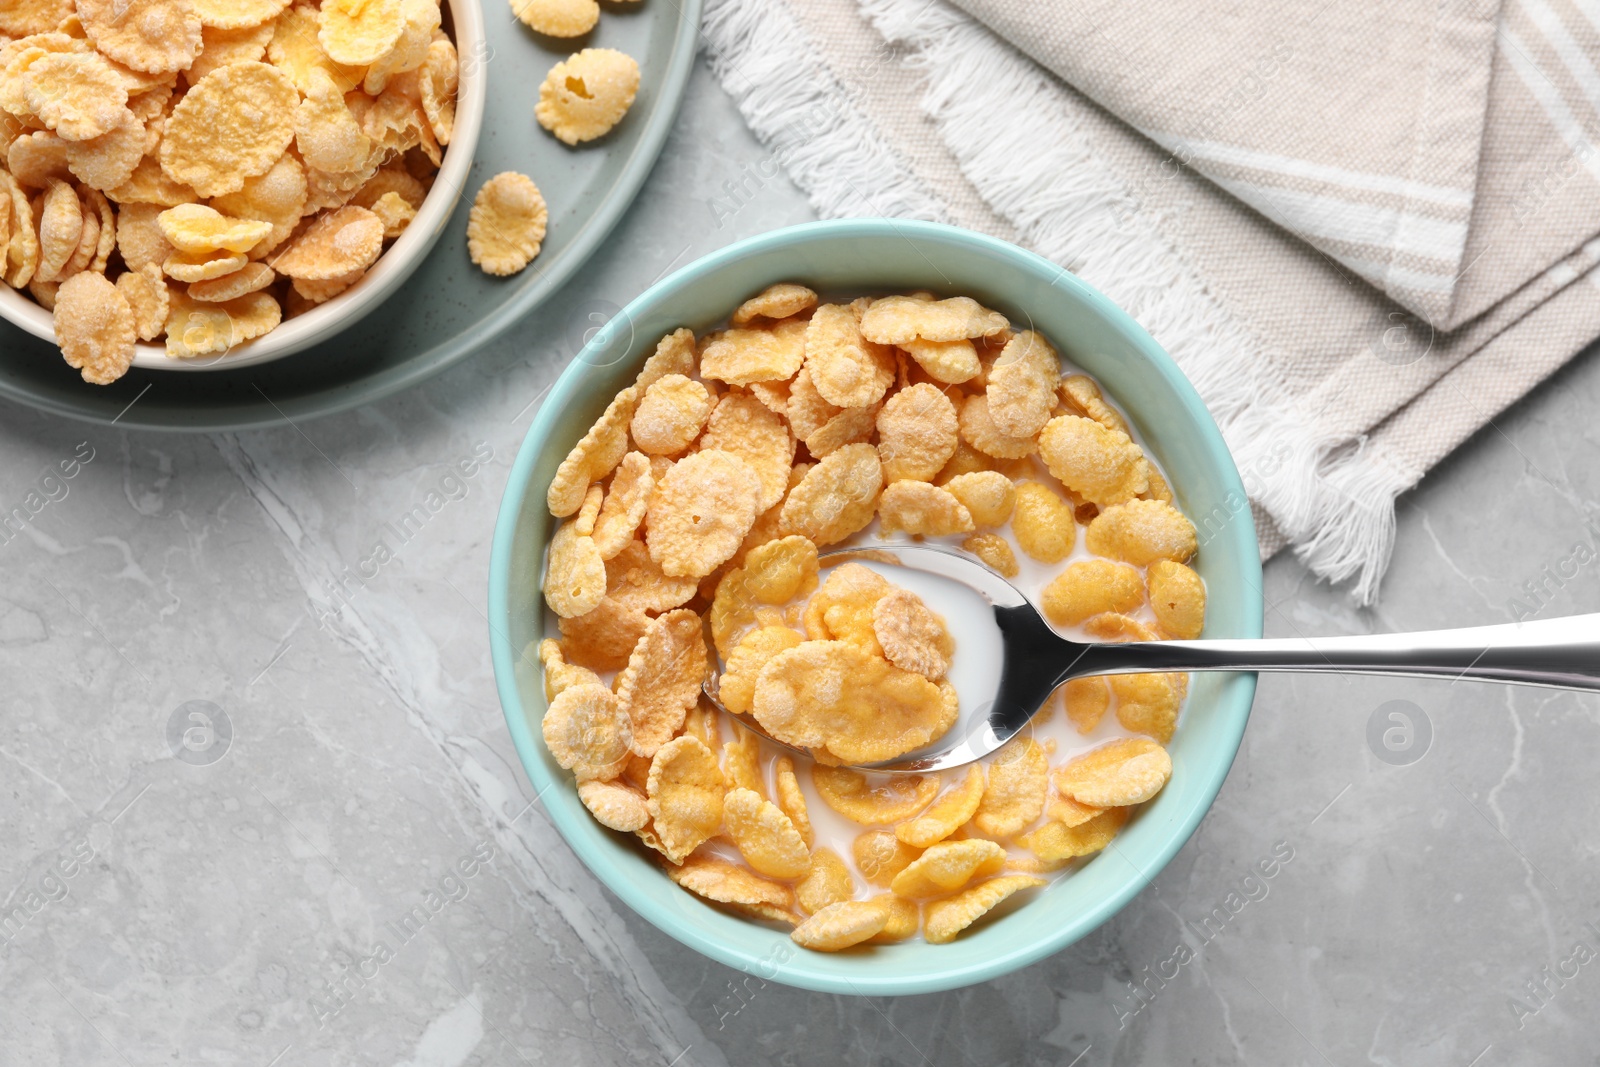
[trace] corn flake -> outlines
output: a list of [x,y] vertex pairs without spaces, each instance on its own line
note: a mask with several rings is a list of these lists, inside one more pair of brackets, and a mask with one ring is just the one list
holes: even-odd
[[128,270],[117,278],[116,287],[127,301],[134,316],[135,330],[139,340],[151,341],[165,329],[169,303],[169,293],[164,277],[155,265],[147,264],[139,270]]
[[320,10],[318,40],[327,56],[337,63],[354,67],[364,67],[379,61],[399,42],[406,23],[403,0],[324,0]]
[[100,53],[136,71],[155,73],[188,69],[202,45],[202,25],[189,0],[77,0],[76,12],[89,39]]
[[968,511],[976,526],[1001,526],[1010,519],[1016,500],[1016,489],[1010,479],[996,471],[977,471],[955,476],[944,483],[943,488],[956,498]]
[[122,81],[107,60],[96,52],[56,52],[42,55],[26,66],[24,93],[28,107],[41,123],[69,142],[99,138],[133,119],[126,106],[128,94]]
[[576,685],[589,684],[602,685],[600,678],[589,669],[566,662],[562,648],[556,640],[546,638],[540,642],[538,652],[543,670],[546,701],[552,700],[563,691]]
[[975,878],[985,878],[999,872],[1006,862],[1006,850],[993,841],[975,838],[956,841],[942,841],[934,844],[892,878],[890,884],[895,895],[906,898],[920,898],[945,894],[959,890]]
[[720,399],[711,414],[700,442],[701,450],[722,450],[741,459],[759,478],[761,489],[757,502],[758,511],[765,511],[783,499],[788,487],[788,478],[796,445],[783,421],[753,397],[730,393]]
[[100,274],[85,271],[67,280],[58,289],[53,315],[55,336],[67,363],[80,371],[84,380],[93,384],[109,384],[125,374],[132,361],[137,335],[133,312],[127,300]]
[[1162,629],[1173,638],[1190,639],[1199,637],[1204,625],[1206,594],[1204,583],[1196,572],[1183,564],[1167,559],[1159,559],[1148,566],[1147,577],[1151,606]]
[[1016,334],[1005,346],[988,372],[986,393],[989,414],[1000,433],[1013,437],[1027,437],[1038,433],[1050,419],[1056,398],[1056,388],[1060,374],[1059,362],[1056,352],[1040,334],[1030,330]]
[[813,782],[821,799],[832,809],[852,821],[868,826],[887,826],[911,818],[931,803],[940,790],[940,780],[936,777],[913,775],[887,776],[875,784],[862,773],[846,768],[817,765],[812,768]]
[[925,908],[924,935],[928,943],[941,944],[951,942],[958,934],[1010,896],[1022,890],[1048,884],[1042,879],[1024,875],[1010,875],[992,879],[949,899],[931,903]]
[[695,453],[674,464],[658,484],[647,513],[647,543],[652,557],[668,576],[705,576],[733,556],[757,517],[761,488],[759,477],[742,459],[732,453],[714,449]]
[[732,315],[730,321],[735,326],[743,326],[758,318],[777,320],[792,317],[815,307],[818,302],[817,293],[804,286],[792,283],[776,283],[741,304]]
[[1051,472],[1062,484],[1101,508],[1128,501],[1146,491],[1149,483],[1149,465],[1140,448],[1122,431],[1109,429],[1091,419],[1074,415],[1064,415],[1051,420],[1040,435],[1041,454]]
[[631,734],[628,720],[610,690],[602,685],[580,684],[562,690],[549,705],[542,720],[542,733],[547,749],[562,767],[573,771],[578,781],[595,780],[608,781],[620,774],[629,754]]
[[1175,728],[1184,693],[1179,681],[1183,675],[1173,674],[1127,674],[1110,676],[1108,681],[1117,701],[1116,713],[1119,724],[1132,732],[1148,734],[1164,744],[1170,740]]
[[662,843],[664,855],[673,863],[682,863],[689,853],[717,833],[722,823],[725,782],[715,756],[697,737],[681,736],[661,746],[653,758],[647,784],[647,804],[652,820],[652,827]]
[[642,542],[634,539],[606,563],[607,579],[607,596],[626,606],[655,614],[681,606],[695,596],[697,583],[693,578],[670,578],[663,574]]
[[845,900],[827,906],[814,913],[791,932],[791,938],[803,947],[817,951],[840,951],[869,940],[881,933],[889,922],[891,911],[887,903],[876,900],[863,901]]
[[765,730],[776,739],[848,763],[867,763],[891,759],[930,742],[951,725],[943,693],[940,688],[919,675],[896,668],[883,659],[844,641],[809,641],[777,655],[761,670],[752,711]]
[[805,331],[805,366],[812,383],[823,398],[839,408],[860,408],[878,403],[895,380],[895,363],[890,349],[864,341],[856,314],[846,305],[825,304],[816,308]]
[[891,296],[873,301],[861,318],[861,332],[870,340],[880,344],[902,345],[918,340],[945,342],[984,337],[1006,329],[1008,324],[1004,316],[984,308],[968,297],[955,297],[943,300],[926,301],[904,296]]
[[883,484],[881,463],[874,447],[865,443],[846,445],[822,459],[789,493],[780,516],[783,532],[803,535],[819,547],[841,541],[867,526],[872,521]]
[[984,794],[985,784],[983,768],[977,764],[971,764],[961,783],[948,791],[916,818],[897,826],[895,832],[898,839],[915,847],[926,848],[948,837],[972,818]]
[[1111,694],[1105,677],[1094,676],[1071,679],[1062,686],[1063,699],[1067,716],[1080,734],[1088,734],[1096,728],[1110,704]]
[[724,798],[724,824],[728,834],[744,858],[757,873],[777,878],[790,879],[803,877],[811,869],[811,855],[802,837],[787,815],[777,806],[750,789],[733,789]]
[[1048,789],[1048,765],[1046,756],[1040,745],[1031,738],[1016,737],[1001,748],[987,768],[987,785],[972,821],[982,833],[998,837],[1010,836],[1037,819],[1043,810]]
[[794,630],[784,626],[769,626],[750,631],[739,641],[728,657],[718,685],[718,697],[725,708],[736,714],[748,713],[753,705],[756,682],[761,670],[774,656],[801,643],[805,637]]
[[852,852],[857,867],[868,882],[879,887],[888,888],[900,873],[915,861],[922,854],[921,850],[906,844],[898,839],[892,832],[873,830],[857,835],[852,844]]
[[892,590],[891,584],[876,572],[856,562],[848,562],[831,569],[828,579],[807,603],[803,618],[808,635],[814,640],[839,640],[852,643],[874,654],[882,654],[876,638],[873,612],[878,601]]
[[1124,418],[1104,400],[1098,385],[1085,375],[1065,375],[1058,385],[1063,402],[1075,413],[1092,419],[1108,429],[1129,434],[1129,428]]
[[1045,870],[1059,869],[1071,860],[1103,850],[1126,823],[1130,809],[1123,807],[1101,811],[1078,824],[1070,826],[1062,822],[1052,820],[1019,838],[1019,842],[1033,853]]
[[480,188],[469,215],[468,230],[468,247],[471,260],[487,273],[496,276],[507,276],[520,272],[539,254],[547,230],[548,212],[543,195],[533,181],[523,174],[508,171],[496,175]]
[[635,407],[638,392],[631,387],[617,394],[580,442],[572,449],[557,470],[547,493],[547,505],[553,516],[562,517],[575,513],[582,504],[589,485],[609,475],[626,454],[628,442],[627,428]]
[[884,535],[899,531],[919,536],[938,537],[971,532],[974,528],[974,521],[969,511],[953,494],[928,482],[912,481],[891,482],[882,492],[878,509]]
[[774,769],[775,801],[778,806],[789,819],[808,848],[813,844],[814,834],[804,793],[799,784],[792,759],[785,755],[777,758]]
[[1009,542],[1001,535],[990,533],[975,533],[964,540],[961,545],[964,550],[974,555],[992,569],[1004,577],[1015,578],[1020,571],[1015,555]]
[[808,914],[815,914],[830,905],[852,899],[855,889],[854,880],[844,863],[832,849],[819,848],[813,851],[811,870],[796,887],[796,896],[801,909]]
[[896,666],[937,682],[948,671],[955,644],[941,617],[929,609],[920,597],[908,590],[896,589],[876,601],[872,609],[872,617],[874,634],[887,659]]
[[971,340],[966,339],[942,342],[914,339],[901,343],[897,346],[910,355],[926,374],[935,381],[947,384],[964,383],[980,375],[981,365],[977,351]]
[[1084,804],[1099,807],[1118,807],[1142,803],[1158,793],[1172,773],[1171,759],[1161,745],[1148,739],[1116,739],[1075,759],[1053,773],[1055,787],[1065,795]]
[[700,433],[715,403],[704,385],[679,373],[670,373],[654,380],[645,391],[631,421],[631,433],[636,444],[644,452],[651,455],[675,455],[683,451]]
[[1077,529],[1073,508],[1049,487],[1037,482],[1023,482],[1016,487],[1016,498],[1012,520],[1012,529],[1022,550],[1031,557],[1045,563],[1058,563],[1069,555],[1076,541]]
[[758,877],[741,866],[710,857],[695,856],[687,859],[681,865],[669,868],[667,872],[674,882],[705,899],[730,905],[762,917],[793,923],[794,919],[789,913],[793,906],[793,894],[787,887]]
[[1090,559],[1072,563],[1045,587],[1041,597],[1041,606],[1045,615],[1057,625],[1068,626],[1078,625],[1093,616],[1108,612],[1128,614],[1144,603],[1144,583],[1135,567],[1105,559]]
[[927,481],[933,478],[953,456],[959,441],[958,422],[955,407],[940,389],[928,383],[920,383],[900,390],[885,403],[877,414],[878,447],[886,481],[893,482],[904,479]]
[[623,832],[634,832],[644,827],[650,819],[645,796],[634,789],[614,781],[603,782],[591,780],[579,783],[577,791],[580,799],[599,823],[609,828]]
[[1147,566],[1161,559],[1182,563],[1192,557],[1198,547],[1195,529],[1190,521],[1169,503],[1153,500],[1133,500],[1104,509],[1090,524],[1086,532],[1086,546],[1094,554],[1124,561],[1139,566]]
[[625,667],[633,649],[649,624],[649,617],[638,605],[607,595],[594,610],[582,616],[558,619],[564,649],[574,662],[598,671],[620,670]]
[[647,510],[655,485],[648,461],[641,453],[633,452],[625,456],[614,473],[594,525],[593,537],[603,559],[613,558],[630,544]]
[[758,737],[749,729],[735,728],[735,737],[722,746],[722,763],[724,774],[730,789],[743,789],[751,791],[764,798],[765,790],[760,764],[760,750]]
[[891,894],[879,894],[870,900],[884,905],[889,910],[889,917],[883,929],[870,940],[874,943],[892,943],[905,940],[916,934],[919,928],[921,919],[921,909],[915,902]]
[[191,299],[216,303],[227,302],[265,289],[276,280],[276,274],[263,263],[249,263],[240,269],[230,274],[190,285],[188,293]]
[[616,680],[616,695],[632,724],[632,750],[642,756],[650,756],[682,729],[688,711],[697,704],[707,669],[707,655],[699,616],[689,609],[677,609],[651,621],[630,656],[628,664]]
[[598,22],[600,9],[595,0],[511,0],[511,8],[516,17],[536,32],[555,37],[577,37],[588,33]]
[[961,407],[959,418],[961,436],[977,451],[998,459],[1020,459],[1037,451],[1039,445],[1033,436],[1015,437],[1004,434],[994,422],[987,396],[981,394],[966,398]]
[[631,57],[614,49],[588,48],[555,65],[542,83],[535,113],[538,123],[566,144],[572,145],[600,138],[620,122],[634,101],[639,85],[639,66]]
[[240,191],[248,178],[267,172],[286,150],[294,135],[294,113],[300,99],[293,82],[281,71],[268,64],[253,62],[227,65],[210,73],[190,89],[172,111],[159,147],[160,166],[167,179],[192,187],[200,196],[208,198]]
[[785,381],[793,377],[800,368],[805,355],[803,335],[789,329],[735,328],[707,335],[700,351],[700,369],[703,377],[739,386],[746,386],[759,382]]

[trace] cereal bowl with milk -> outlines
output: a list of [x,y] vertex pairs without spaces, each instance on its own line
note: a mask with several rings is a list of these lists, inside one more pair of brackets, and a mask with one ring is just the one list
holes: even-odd
[[[1001,241],[934,224],[854,220],[796,227],[735,244],[660,281],[597,334],[542,407],[513,471],[495,536],[490,593],[491,640],[502,701],[519,754],[554,823],[597,876],[642,915],[685,944],[733,966],[799,987],[872,995],[926,992],[979,982],[1035,961],[1091,931],[1135,895],[1185,842],[1221,786],[1249,713],[1253,675],[1142,676],[1113,690],[1105,680],[1052,697],[1029,732],[986,762],[934,778],[881,778],[837,766],[892,758],[934,742],[983,695],[993,650],[957,594],[869,564],[828,565],[827,551],[913,537],[970,553],[1017,583],[1063,633],[1110,640],[1164,635],[1260,636],[1259,559],[1237,471],[1194,390],[1153,340],[1110,302],[1049,262]],[[720,667],[720,699],[807,756],[762,741],[697,695],[710,667]]]

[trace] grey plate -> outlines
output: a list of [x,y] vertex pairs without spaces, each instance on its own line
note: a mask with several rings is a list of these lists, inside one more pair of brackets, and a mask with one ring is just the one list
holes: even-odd
[[[696,48],[702,0],[649,0],[604,4],[600,23],[587,37],[563,41],[534,34],[514,18],[507,0],[483,0],[490,76],[484,126],[466,193],[431,256],[394,296],[335,340],[274,362],[233,371],[178,373],[134,370],[110,387],[89,386],[66,364],[54,347],[0,321],[0,396],[55,414],[133,428],[205,431],[257,428],[339,412],[410,387],[459,360],[511,326],[561,287],[598,247],[631,203],[658,156],[681,103]],[[532,112],[539,86],[552,65],[584,47],[616,47],[641,64],[641,90],[627,118],[606,137],[576,149],[563,146],[537,125]],[[492,279],[474,268],[467,257],[465,229],[472,198],[481,182],[505,169],[526,172],[541,186],[552,215],[541,255],[525,272],[508,279]]]

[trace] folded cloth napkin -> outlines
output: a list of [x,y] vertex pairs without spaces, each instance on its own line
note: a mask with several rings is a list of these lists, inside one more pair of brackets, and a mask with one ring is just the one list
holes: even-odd
[[[1250,493],[1264,556],[1289,545],[1319,576],[1348,579],[1358,600],[1372,601],[1393,545],[1395,499],[1455,447],[1600,334],[1600,0],[1293,0],[1040,3],[1033,0],[711,0],[704,29],[712,67],[772,156],[826,217],[884,215],[942,220],[1015,240],[1072,270],[1131,312],[1182,365],[1221,425]],[[709,203],[719,226],[736,212],[757,173]]]

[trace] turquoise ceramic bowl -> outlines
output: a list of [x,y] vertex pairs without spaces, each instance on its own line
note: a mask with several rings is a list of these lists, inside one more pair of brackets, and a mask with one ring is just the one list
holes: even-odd
[[629,385],[659,337],[682,325],[700,332],[722,321],[739,302],[773,282],[798,281],[825,292],[887,293],[926,289],[942,295],[968,294],[1020,323],[1031,323],[1104,387],[1131,417],[1171,480],[1179,505],[1203,530],[1197,565],[1209,588],[1207,637],[1259,637],[1262,625],[1261,568],[1245,491],[1221,435],[1193,388],[1167,354],[1133,319],[1076,277],[1030,252],[985,236],[940,225],[888,220],[842,220],[793,227],[739,242],[691,264],[650,288],[603,328],[558,381],[527,435],[512,470],[494,535],[489,588],[490,640],[500,697],[518,753],[549,817],[596,877],[639,914],[678,941],[720,962],[770,981],[827,992],[868,995],[918,994],[965,986],[1003,975],[1059,951],[1097,928],[1145,887],[1190,837],[1220,788],[1240,744],[1254,694],[1254,674],[1198,675],[1171,748],[1173,779],[1106,850],[1023,905],[981,924],[946,946],[915,941],[832,955],[802,951],[781,931],[722,912],[675,886],[632,840],[600,826],[579,802],[570,777],[545,751],[538,727],[546,705],[536,653],[547,619],[539,588],[543,554],[554,525],[544,499],[556,467],[617,391]]

